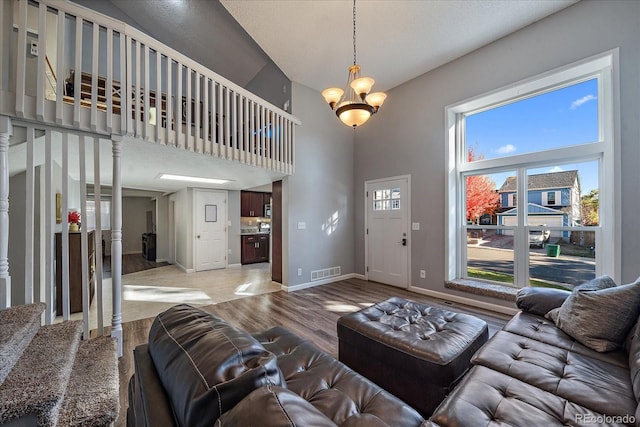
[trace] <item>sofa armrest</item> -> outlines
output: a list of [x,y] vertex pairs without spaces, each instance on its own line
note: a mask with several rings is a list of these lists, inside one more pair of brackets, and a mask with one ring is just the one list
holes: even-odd
[[549,311],[561,306],[565,300],[571,293],[571,291],[552,288],[536,287],[526,287],[519,290],[516,296],[516,304],[518,308],[526,312],[538,315],[543,316]]
[[168,397],[162,385],[149,353],[147,343],[134,348],[134,365],[135,373],[131,380],[129,393],[128,427],[144,427],[163,426],[172,427],[178,425],[171,405]]

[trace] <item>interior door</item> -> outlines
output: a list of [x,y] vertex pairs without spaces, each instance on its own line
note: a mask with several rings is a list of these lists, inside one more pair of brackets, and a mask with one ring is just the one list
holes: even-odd
[[227,193],[218,191],[195,190],[194,198],[195,222],[194,230],[195,232],[195,271],[226,268],[227,236]]
[[366,183],[367,224],[366,236],[367,244],[367,276],[370,280],[400,287],[408,288],[409,208],[408,179],[404,177],[395,179],[372,181]]

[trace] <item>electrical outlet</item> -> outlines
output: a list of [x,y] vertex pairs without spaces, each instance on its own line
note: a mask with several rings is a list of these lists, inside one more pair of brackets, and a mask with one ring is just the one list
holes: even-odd
[[30,54],[34,56],[38,56],[38,41],[34,40],[30,42]]
[[298,276],[302,276],[302,268],[298,268],[297,272]]
[[424,278],[422,279],[426,278],[426,271],[424,270],[420,270],[420,278]]

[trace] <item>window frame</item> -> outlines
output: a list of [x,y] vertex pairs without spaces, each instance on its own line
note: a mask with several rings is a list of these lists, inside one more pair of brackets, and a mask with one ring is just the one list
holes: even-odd
[[[517,193],[523,197],[516,197],[518,220],[514,230],[514,286],[521,287],[529,284],[529,267],[528,230],[540,228],[526,223],[528,195],[526,170],[547,165],[597,160],[599,164],[600,214],[600,224],[596,227],[571,227],[576,231],[595,231],[598,250],[596,258],[596,276],[607,274],[619,281],[621,274],[620,189],[616,183],[620,182],[619,130],[619,101],[618,48],[604,53],[539,75],[446,107],[447,141],[446,159],[447,169],[445,247],[445,281],[452,282],[458,280],[484,282],[466,277],[466,230],[464,182],[467,175],[488,174],[512,170],[517,172]],[[599,134],[596,142],[552,149],[544,151],[466,162],[466,149],[464,129],[465,115],[494,108],[594,78],[598,81],[598,108]]]

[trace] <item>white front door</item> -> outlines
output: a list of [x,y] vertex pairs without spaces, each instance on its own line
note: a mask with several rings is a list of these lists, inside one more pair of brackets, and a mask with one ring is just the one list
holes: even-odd
[[403,177],[384,180],[370,181],[366,183],[366,189],[367,221],[366,225],[367,257],[367,276],[370,280],[400,287],[408,288],[408,259],[409,249],[408,232],[409,210],[408,177]]
[[226,191],[203,190],[194,190],[195,230],[195,271],[226,268],[227,239],[227,195]]

